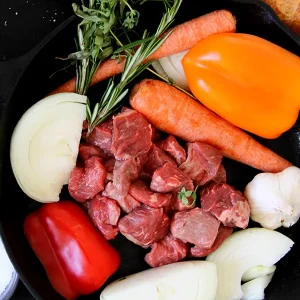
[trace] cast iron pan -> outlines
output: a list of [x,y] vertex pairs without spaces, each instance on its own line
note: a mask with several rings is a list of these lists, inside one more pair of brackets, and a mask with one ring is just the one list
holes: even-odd
[[[77,20],[70,18],[53,32],[40,44],[30,52],[20,58],[0,63],[0,109],[1,121],[0,129],[0,228],[3,239],[10,257],[19,273],[22,280],[36,299],[62,299],[51,286],[42,267],[29,246],[23,234],[23,222],[26,215],[40,205],[26,197],[18,186],[11,169],[9,158],[9,145],[12,132],[21,115],[32,105],[56,87],[72,77],[74,73],[63,72],[49,79],[50,75],[62,67],[62,62],[55,59],[56,56],[64,57],[74,50],[74,40]],[[238,32],[251,33],[267,39],[300,56],[300,39],[281,24],[271,9],[263,3],[253,0],[213,0],[207,1],[185,0],[176,19],[176,24],[217,9],[228,9],[236,16]],[[279,263],[273,279],[266,292],[266,299],[279,300],[289,300],[300,299],[300,233],[300,222],[290,229],[279,230],[294,240],[295,245],[289,253]],[[121,254],[121,265],[117,273],[110,278],[109,282],[119,277],[141,271],[148,268],[143,259],[147,250],[135,245],[119,235],[112,243]],[[278,139],[270,141],[258,140],[299,167],[300,135],[299,122],[293,128]],[[258,171],[229,160],[224,161],[228,176],[228,181],[237,188],[243,190],[247,182],[251,180]],[[152,2],[142,8],[140,27],[155,30],[161,15],[158,11],[159,4]],[[90,89],[90,99],[99,99],[106,83],[102,83]],[[99,292],[82,298],[89,299],[99,299]],[[63,198],[71,198],[67,193]],[[149,11],[153,12],[150,17]]]

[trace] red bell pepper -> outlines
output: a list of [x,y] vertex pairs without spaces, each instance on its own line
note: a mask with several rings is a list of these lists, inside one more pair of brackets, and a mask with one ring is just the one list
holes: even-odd
[[33,250],[43,265],[47,273],[49,280],[56,291],[67,299],[74,299],[79,296],[89,294],[99,289],[112,274],[118,269],[120,262],[120,258],[118,253],[101,235],[93,225],[83,210],[77,205],[70,201],[65,201],[44,205],[36,211],[27,216],[24,223],[24,228],[25,234]]

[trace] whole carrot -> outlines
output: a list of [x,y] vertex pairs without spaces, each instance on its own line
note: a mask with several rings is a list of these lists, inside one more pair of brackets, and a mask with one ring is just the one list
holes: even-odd
[[163,82],[156,80],[145,79],[135,86],[132,91],[130,97],[130,103],[133,108],[141,113],[156,127],[161,130],[179,137],[190,142],[201,141],[211,145],[222,151],[225,156],[260,170],[268,172],[279,172],[292,165],[288,161],[278,155],[260,144],[247,134],[220,117],[182,92],[171,86]]
[[[177,26],[173,30],[173,31],[168,38],[160,48],[150,56],[148,60],[157,59],[187,50],[194,46],[199,41],[215,33],[230,32],[235,32],[236,28],[236,21],[234,16],[227,10],[218,10],[191,20]],[[124,59],[121,63],[116,59],[108,59],[101,64],[95,74],[91,82],[92,85],[109,78],[122,72],[124,65]],[[54,94],[64,92],[75,92],[76,83],[76,79],[74,78],[59,87],[50,94]]]

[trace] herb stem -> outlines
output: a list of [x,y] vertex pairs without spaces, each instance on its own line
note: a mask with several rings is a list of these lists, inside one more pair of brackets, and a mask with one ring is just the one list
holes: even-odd
[[121,0],[130,10],[132,13],[134,10],[126,0]]
[[[173,83],[172,83],[166,78],[162,76],[155,71],[149,67],[145,68],[150,72],[155,75],[162,80],[170,84],[176,88],[189,96],[194,99],[196,98],[190,93],[184,89]],[[115,38],[116,42],[120,45],[118,46],[124,47],[123,43],[119,40],[115,34],[111,31],[111,35]],[[124,50],[128,55],[133,56],[127,49]]]
[[[110,33],[119,45],[123,47],[124,45],[122,43],[110,28]],[[129,54],[128,50],[125,52]]]
[[189,96],[194,99],[195,99],[194,95],[193,95],[184,89],[173,83],[172,83],[166,78],[162,76],[155,71],[148,67],[147,70],[154,74],[155,75],[169,84],[170,84],[176,88],[177,89],[181,91]]

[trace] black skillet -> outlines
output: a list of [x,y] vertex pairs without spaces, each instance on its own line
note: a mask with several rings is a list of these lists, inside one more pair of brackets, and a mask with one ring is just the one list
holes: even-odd
[[[74,40],[77,20],[70,18],[53,32],[39,45],[27,54],[17,59],[0,63],[0,114],[1,118],[0,129],[0,230],[9,255],[22,280],[34,297],[38,299],[62,299],[51,286],[41,265],[30,248],[23,234],[23,222],[26,215],[31,211],[37,208],[39,204],[27,198],[22,192],[13,176],[9,159],[9,145],[12,132],[21,115],[32,105],[53,89],[74,75],[69,73],[60,73],[50,79],[50,75],[63,66],[61,62],[56,60],[55,56],[63,57],[74,50]],[[238,32],[251,33],[267,39],[300,56],[300,38],[288,30],[278,19],[270,8],[264,3],[253,0],[183,0],[183,4],[176,20],[176,24],[217,9],[229,9],[236,16]],[[300,300],[300,222],[290,229],[279,230],[294,240],[295,245],[285,258],[280,261],[274,277],[266,292],[266,299],[275,300]],[[146,251],[119,236],[112,243],[120,252],[122,261],[119,270],[109,281],[148,268],[143,259]],[[300,137],[300,132],[297,121],[295,127],[278,139],[270,141],[259,140],[264,144],[292,162],[299,167]],[[224,160],[230,183],[242,190],[247,182],[251,180],[258,171],[229,160]],[[142,8],[140,27],[154,30],[158,23],[160,17],[159,4],[152,2]],[[91,99],[99,99],[106,83],[102,83],[90,90]],[[88,299],[99,299],[100,291],[89,296],[81,297]],[[151,11],[151,22],[149,15],[144,12]],[[146,73],[144,77],[150,75]]]

